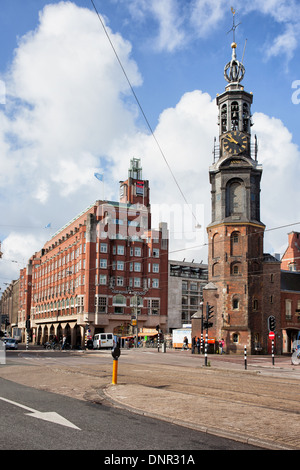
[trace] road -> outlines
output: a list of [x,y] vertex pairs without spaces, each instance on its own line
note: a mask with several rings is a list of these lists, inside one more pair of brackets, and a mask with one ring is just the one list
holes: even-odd
[[[255,447],[195,431],[158,420],[149,418],[99,403],[93,403],[39,390],[2,379],[0,379],[0,408],[1,450],[128,450],[132,451],[149,450],[191,451],[224,449],[233,450],[255,449]],[[112,454],[103,452],[102,459],[108,457]],[[197,462],[197,453],[192,457]]]
[[[95,415],[99,412],[96,422],[102,424],[101,412],[105,410],[106,420],[119,436],[121,428],[121,440],[108,440],[119,449],[132,449],[135,444],[153,449],[195,449],[210,448],[224,448],[224,443],[231,448],[238,449],[241,442],[264,448],[300,449],[299,401],[300,367],[292,367],[288,357],[276,357],[274,367],[270,357],[249,357],[248,369],[244,371],[244,359],[240,356],[209,356],[210,367],[204,367],[204,358],[186,351],[169,351],[165,354],[152,350],[123,350],[119,360],[117,385],[112,385],[112,357],[110,351],[63,352],[39,350],[23,351],[7,351],[7,364],[0,367],[0,377],[8,381],[54,395],[60,404],[67,399],[75,399],[80,413],[73,414],[74,402],[67,414],[58,406],[41,408],[30,402],[30,393],[27,401],[20,404],[38,412],[56,412],[79,428],[85,434],[86,426],[77,420],[84,412],[91,406]],[[11,413],[24,414],[24,409],[0,401],[0,409],[9,407]],[[228,438],[236,442],[214,441],[214,437]],[[77,434],[78,430],[66,427],[65,432]],[[97,443],[104,448],[110,448],[101,440]],[[156,435],[153,429],[153,421],[158,431]],[[32,415],[25,418],[30,421],[34,420]],[[137,424],[131,430],[130,422]],[[186,436],[182,444],[180,436]],[[101,433],[101,424],[96,433]],[[14,401],[9,394],[5,397]],[[43,426],[54,425],[44,422]],[[168,433],[172,427],[172,436]],[[16,398],[21,396],[18,391]],[[144,435],[140,429],[145,429]]]

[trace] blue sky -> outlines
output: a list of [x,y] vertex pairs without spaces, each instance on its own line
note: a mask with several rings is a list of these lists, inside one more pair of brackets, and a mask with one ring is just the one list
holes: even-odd
[[[231,58],[232,24],[231,5],[236,9],[236,23],[241,23],[236,30],[237,54],[240,61],[246,41],[244,61],[246,72],[243,83],[246,90],[254,94],[252,132],[258,134],[259,146],[258,158],[263,165],[262,196],[262,220],[269,229],[292,224],[287,228],[266,232],[265,251],[282,253],[286,245],[288,231],[300,229],[300,225],[291,225],[300,221],[298,188],[300,147],[299,119],[300,111],[300,2],[291,0],[243,1],[229,2],[225,0],[105,0],[94,0],[142,107],[183,192],[202,226],[202,230],[197,232],[180,193],[143,119],[90,1],[59,2],[39,0],[0,0],[0,77],[6,88],[6,102],[0,106],[0,207],[1,215],[0,238],[4,255],[1,265],[0,285],[17,277],[17,271],[34,251],[38,250],[53,233],[103,194],[109,199],[118,200],[118,181],[126,178],[130,157],[141,157],[144,178],[150,180],[154,221],[167,220],[170,226],[170,258],[206,260],[206,226],[210,221],[210,193],[208,169],[212,161],[213,137],[218,136],[216,94],[224,92],[223,68]],[[95,171],[105,174],[103,185],[93,177]],[[180,217],[173,215],[179,209]],[[44,228],[50,222],[52,229]]]

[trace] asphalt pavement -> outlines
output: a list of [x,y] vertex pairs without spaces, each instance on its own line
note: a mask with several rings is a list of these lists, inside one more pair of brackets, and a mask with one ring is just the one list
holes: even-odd
[[290,357],[277,356],[274,365],[270,356],[248,356],[246,365],[243,356],[220,355],[210,355],[206,367],[203,355],[193,354],[189,351],[167,350],[166,353],[145,349],[121,350],[121,355],[117,363],[117,381],[112,383],[113,360],[110,351],[45,352],[37,350],[8,352],[6,365],[0,365],[0,377],[25,385],[95,403],[107,404],[140,414],[204,432],[210,435],[216,435],[268,449],[283,450],[300,450],[300,401],[300,366],[292,366]]

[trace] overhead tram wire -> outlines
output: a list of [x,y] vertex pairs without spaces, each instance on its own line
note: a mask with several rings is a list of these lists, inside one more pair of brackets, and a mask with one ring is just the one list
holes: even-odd
[[176,185],[189,208],[197,226],[201,226],[198,221],[186,198],[186,197],[181,188],[175,176],[159,143],[150,124],[138,98],[135,92],[124,67],[111,40],[106,28],[98,11],[93,0],[91,2],[97,15],[100,22],[107,38],[113,50],[119,64],[126,79],[128,83],[132,93],[143,116],[153,138],[172,176]]

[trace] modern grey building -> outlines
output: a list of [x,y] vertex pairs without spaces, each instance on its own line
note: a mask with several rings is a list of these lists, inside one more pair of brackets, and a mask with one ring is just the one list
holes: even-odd
[[168,331],[170,332],[176,328],[180,328],[185,324],[190,324],[192,315],[200,309],[200,304],[202,297],[203,287],[208,283],[208,268],[207,264],[173,260],[169,260],[168,298]]

